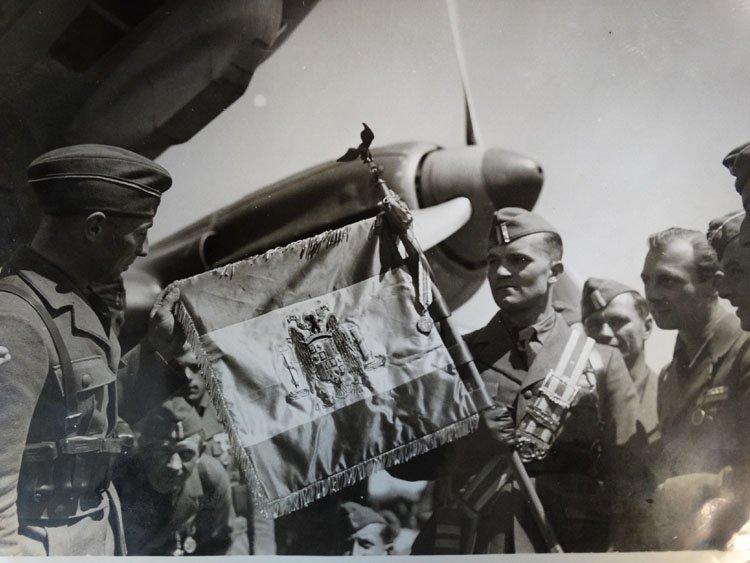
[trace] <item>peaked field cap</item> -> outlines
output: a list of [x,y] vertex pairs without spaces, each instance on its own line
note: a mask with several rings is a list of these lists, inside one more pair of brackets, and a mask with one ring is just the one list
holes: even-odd
[[203,426],[200,416],[195,409],[182,397],[171,397],[147,413],[137,424],[137,429],[144,435],[159,438],[181,440],[202,432]]
[[614,280],[592,277],[586,281],[583,288],[581,305],[582,317],[584,319],[597,311],[603,309],[616,297],[624,293],[629,293],[638,294],[637,290]]
[[349,533],[353,533],[371,524],[380,524],[387,525],[387,522],[383,516],[371,508],[352,501],[342,503],[341,508],[344,514],[346,523],[349,528]]
[[731,175],[736,176],[735,188],[737,192],[741,194],[744,187],[750,179],[750,143],[746,143],[731,150],[723,159],[722,164],[727,167]]
[[745,212],[742,210],[738,210],[714,219],[710,221],[707,232],[707,239],[715,251],[719,259],[721,259],[724,251],[730,243],[739,236],[741,225],[745,218]]
[[99,210],[116,214],[140,216],[153,216],[162,194],[172,185],[172,178],[166,169],[147,158],[131,151],[114,146],[91,144],[82,144],[55,149],[36,158],[27,169],[28,180],[36,194],[43,209],[56,213],[70,213]]
[[502,245],[507,244],[515,240],[531,234],[546,232],[560,235],[555,228],[545,219],[539,215],[525,209],[512,207],[507,207],[499,210],[494,213],[493,225],[489,234],[490,241],[495,244]]

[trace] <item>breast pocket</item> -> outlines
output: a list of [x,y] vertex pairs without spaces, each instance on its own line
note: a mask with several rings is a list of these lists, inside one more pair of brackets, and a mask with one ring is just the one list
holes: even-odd
[[[116,376],[109,367],[105,358],[101,356],[92,356],[84,358],[76,359],[71,362],[73,370],[74,386],[76,393],[76,411],[81,414],[81,421],[79,434],[97,434],[105,432],[108,428],[107,415],[108,406],[115,398],[110,396],[110,384],[116,380]],[[56,370],[61,378],[61,371],[57,367]]]

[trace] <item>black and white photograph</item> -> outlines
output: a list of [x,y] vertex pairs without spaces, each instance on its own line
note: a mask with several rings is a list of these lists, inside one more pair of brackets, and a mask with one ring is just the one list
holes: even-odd
[[629,553],[627,561],[743,561],[750,551],[750,219],[750,0],[0,0],[0,560],[23,556],[430,556],[437,562],[464,555],[544,554],[552,561],[572,552],[603,561]]

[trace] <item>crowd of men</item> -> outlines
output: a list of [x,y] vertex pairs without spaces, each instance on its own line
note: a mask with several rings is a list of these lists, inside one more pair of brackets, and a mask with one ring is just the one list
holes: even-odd
[[[327,499],[327,513],[315,505],[287,521],[290,530],[275,539],[273,522],[256,511],[230,453],[228,437],[204,389],[197,363],[171,313],[179,294],[170,291],[154,305],[144,341],[122,356],[117,338],[126,298],[121,273],[148,250],[147,232],[171,179],[165,168],[131,151],[102,145],[78,145],[47,152],[29,165],[29,181],[44,214],[34,239],[1,268],[0,293],[0,555],[145,554],[150,555],[293,553],[310,545],[316,529],[332,554],[383,554],[410,549],[415,554],[549,551],[551,533],[564,551],[724,549],[737,542],[750,515],[745,418],[750,409],[750,251],[750,226],[741,210],[710,221],[707,233],[676,227],[650,235],[642,269],[643,293],[612,279],[589,278],[583,288],[580,319],[554,302],[554,287],[563,271],[563,241],[554,226],[537,214],[516,207],[497,210],[488,238],[488,280],[498,311],[486,326],[464,337],[494,405],[481,412],[478,431],[399,466],[378,478],[410,499],[407,509],[381,510],[366,484],[354,501],[344,493]],[[672,361],[657,373],[648,367],[644,347],[654,325],[678,332]],[[745,208],[750,207],[750,143],[734,150],[724,159]],[[510,469],[510,458],[519,453],[547,520],[540,526],[538,506]],[[736,316],[722,306],[721,297],[736,307]],[[405,521],[419,533],[402,534]],[[434,481],[413,487],[404,480]],[[291,548],[296,533],[302,547]]]

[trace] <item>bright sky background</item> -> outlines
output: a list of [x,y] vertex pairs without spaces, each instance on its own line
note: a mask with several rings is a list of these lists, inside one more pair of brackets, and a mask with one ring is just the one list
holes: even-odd
[[[720,162],[729,149],[750,139],[750,0],[548,0],[458,1],[459,24],[483,143],[516,151],[538,160],[545,170],[546,182],[536,209],[557,225],[565,242],[565,261],[581,282],[588,276],[612,277],[641,289],[639,278],[648,233],[675,225],[704,230],[710,218],[741,207],[732,180]],[[173,173],[176,187],[167,194],[154,229],[154,241],[258,188],[308,167],[339,156],[358,134],[360,121],[367,121],[376,133],[376,145],[421,139],[447,146],[461,146],[464,130],[461,90],[445,4],[442,0],[322,0],[282,47],[258,69],[245,95],[186,144],[171,148],[158,160]],[[455,315],[464,330],[481,326],[495,310],[486,286]],[[649,341],[649,363],[658,368],[670,359],[674,333],[658,333]]]

